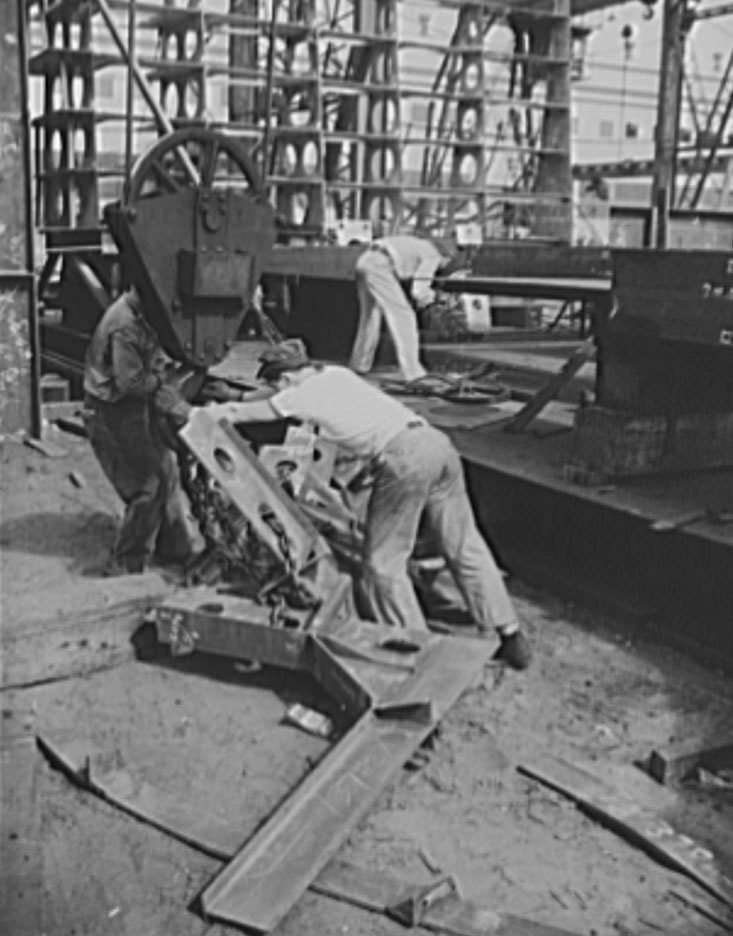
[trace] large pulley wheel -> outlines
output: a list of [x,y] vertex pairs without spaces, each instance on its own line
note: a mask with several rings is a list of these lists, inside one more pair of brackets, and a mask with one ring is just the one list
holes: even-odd
[[132,169],[127,202],[133,203],[143,198],[179,192],[187,188],[212,188],[233,187],[250,191],[252,195],[263,195],[263,183],[254,161],[238,141],[216,130],[200,127],[191,127],[178,130],[161,138],[142,154]]
[[235,339],[240,322],[250,302],[275,237],[274,214],[255,164],[244,147],[235,139],[219,131],[201,127],[182,128],[157,140],[134,164],[125,202],[110,205],[104,210],[108,225],[132,278],[141,291],[145,312],[169,355],[196,368],[204,369],[221,360]]

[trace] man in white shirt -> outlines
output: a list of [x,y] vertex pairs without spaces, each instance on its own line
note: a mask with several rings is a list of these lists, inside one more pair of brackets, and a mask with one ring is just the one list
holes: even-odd
[[531,649],[520,629],[517,614],[490,550],[478,530],[465,486],[461,460],[447,436],[421,419],[401,403],[366,382],[345,367],[311,363],[302,342],[296,339],[275,346],[262,354],[258,377],[268,384],[272,393],[265,398],[261,389],[242,402],[223,403],[207,408],[213,415],[237,422],[255,422],[291,418],[317,425],[321,437],[371,464],[374,482],[367,509],[362,572],[364,591],[377,621],[403,627],[426,626],[408,571],[408,562],[413,552],[422,515],[464,598],[469,612],[482,634],[497,630],[500,641],[496,656],[518,670],[529,666]]
[[431,241],[412,235],[392,235],[375,240],[360,256],[356,265],[356,281],[359,304],[359,321],[350,361],[350,367],[362,376],[371,370],[379,340],[383,316],[393,342],[402,377],[409,382],[425,376],[426,371],[419,359],[419,337],[415,313],[403,290],[402,281],[412,281],[412,297],[418,307],[427,305],[435,299],[431,283],[439,269],[451,261]]

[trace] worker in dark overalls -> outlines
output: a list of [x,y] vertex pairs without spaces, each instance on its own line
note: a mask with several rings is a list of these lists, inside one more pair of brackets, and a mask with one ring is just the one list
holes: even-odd
[[176,455],[164,440],[162,421],[168,419],[180,426],[185,422],[190,408],[182,396],[164,381],[166,358],[156,334],[143,316],[140,295],[132,286],[116,299],[104,313],[94,333],[86,355],[84,378],[86,431],[95,454],[105,474],[125,504],[125,513],[109,560],[103,571],[108,575],[143,572],[152,561],[186,563],[202,550],[204,543],[181,486]]

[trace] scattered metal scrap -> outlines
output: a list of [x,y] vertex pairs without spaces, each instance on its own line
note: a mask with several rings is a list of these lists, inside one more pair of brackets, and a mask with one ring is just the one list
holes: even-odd
[[671,784],[693,778],[700,769],[716,774],[723,772],[730,773],[733,769],[733,742],[701,749],[692,750],[688,749],[675,750],[653,749],[643,766],[652,778],[663,784]]
[[[306,886],[311,892],[392,918],[414,929],[465,936],[573,936],[568,931],[523,918],[495,911],[462,898],[455,877],[443,876],[423,884],[415,884],[369,868],[359,868],[347,862],[332,860]],[[163,789],[154,787],[145,780],[141,769],[133,765],[120,766],[115,757],[77,739],[65,741],[44,734],[38,736],[38,745],[53,765],[64,772],[75,783],[128,813],[211,856],[226,861],[234,856],[240,843],[235,824],[180,800]]]
[[725,917],[721,915],[721,908],[710,906],[708,902],[704,902],[699,896],[684,892],[678,889],[670,889],[668,892],[669,895],[687,907],[693,909],[707,919],[721,927],[727,933],[733,932],[733,914],[727,914]]
[[628,795],[621,794],[612,786],[588,771],[548,753],[544,753],[535,758],[532,763],[518,766],[519,771],[573,800],[582,810],[642,848],[655,859],[690,878],[727,905],[733,907],[733,881],[719,870],[715,856],[689,837],[678,832],[664,819],[649,808],[642,807]]
[[403,381],[391,379],[380,381],[381,387],[391,393],[422,397],[438,397],[457,404],[492,403],[509,399],[509,392],[506,386],[493,380],[489,381],[485,379],[495,371],[494,362],[484,362],[463,374],[451,376],[435,373],[431,373],[411,381]]
[[48,440],[39,439],[30,436],[26,436],[23,441],[26,446],[33,449],[50,458],[62,458],[68,456],[68,451]]

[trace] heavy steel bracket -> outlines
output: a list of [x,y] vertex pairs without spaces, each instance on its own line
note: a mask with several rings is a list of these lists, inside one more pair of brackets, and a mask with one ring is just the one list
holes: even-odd
[[196,649],[234,658],[254,659],[270,665],[308,672],[338,704],[346,722],[352,724],[324,758],[204,891],[201,902],[205,917],[262,932],[271,931],[303,893],[420,744],[432,733],[447,710],[477,677],[493,649],[486,640],[440,636],[424,631],[406,631],[399,650],[392,649],[393,629],[355,619],[345,605],[309,627],[273,627],[265,609],[251,601],[202,587],[179,591],[155,611],[158,640],[169,645],[185,633]]

